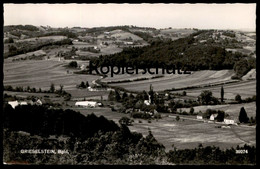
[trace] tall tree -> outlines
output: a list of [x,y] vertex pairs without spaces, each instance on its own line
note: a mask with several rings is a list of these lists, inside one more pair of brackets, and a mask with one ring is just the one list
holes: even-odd
[[153,104],[154,104],[154,93],[153,88],[151,83],[150,86],[150,90],[148,94],[149,94],[150,99],[150,103]]
[[128,97],[128,95],[125,91],[122,96],[122,98],[123,100]]
[[89,86],[89,84],[87,80],[86,82],[86,88],[90,87]]
[[239,115],[239,121],[242,123],[246,123],[250,120],[249,119],[245,110],[244,107],[241,107],[241,109]]
[[50,87],[50,92],[53,93],[54,93],[55,89],[55,87],[53,83],[52,83]]
[[63,88],[64,86],[60,84],[60,91],[58,92],[62,93],[63,92]]
[[224,100],[224,89],[222,85],[221,90],[221,102],[225,101]]
[[115,93],[115,97],[116,101],[120,101],[121,99],[121,97],[119,91],[116,90]]
[[108,96],[108,100],[113,101],[114,99],[114,92],[111,90]]

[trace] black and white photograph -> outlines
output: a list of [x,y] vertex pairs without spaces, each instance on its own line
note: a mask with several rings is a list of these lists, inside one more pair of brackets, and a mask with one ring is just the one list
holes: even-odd
[[2,52],[3,78],[2,102],[3,140],[3,165],[173,165],[240,165],[256,166],[256,92],[256,3],[132,3],[3,3],[3,48]]

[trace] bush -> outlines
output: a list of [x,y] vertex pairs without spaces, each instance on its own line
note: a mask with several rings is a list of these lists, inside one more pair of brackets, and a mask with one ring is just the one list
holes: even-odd
[[146,119],[151,119],[152,118],[150,114],[146,113],[134,112],[131,114],[133,118],[137,118]]
[[180,117],[178,116],[176,116],[176,121],[179,121],[180,119]]
[[241,97],[238,93],[235,97],[235,101],[237,101],[239,103],[243,102],[242,101]]
[[192,115],[194,112],[194,108],[192,108],[194,107],[190,108],[190,112],[188,112]]
[[72,61],[69,63],[69,67],[77,68],[78,66],[77,62],[76,61]]
[[161,119],[161,114],[158,113],[154,115],[154,118],[157,119]]
[[119,122],[121,125],[125,125],[129,126],[133,124],[131,123],[135,121],[127,117],[122,117],[119,121]]

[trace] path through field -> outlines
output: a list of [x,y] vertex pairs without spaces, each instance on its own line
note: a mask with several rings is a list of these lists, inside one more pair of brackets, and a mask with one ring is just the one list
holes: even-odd
[[8,61],[4,63],[4,79],[3,81],[4,85],[19,86],[27,87],[28,86],[37,88],[41,88],[44,90],[49,90],[51,83],[54,83],[55,88],[59,89],[59,85],[63,85],[65,90],[68,88],[70,89],[74,87],[76,90],[76,85],[80,84],[83,80],[84,82],[88,81],[90,82],[100,77],[98,76],[91,75],[73,74],[71,70],[68,74],[67,71],[68,69],[65,67],[63,67],[69,63],[61,62],[53,60],[28,60],[24,61],[16,61],[14,62]]

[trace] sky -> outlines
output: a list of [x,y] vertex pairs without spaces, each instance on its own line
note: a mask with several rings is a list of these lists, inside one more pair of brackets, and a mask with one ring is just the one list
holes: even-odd
[[78,26],[87,28],[105,26],[115,26],[130,25],[144,27],[165,28],[171,27],[174,28],[187,28],[210,29],[248,29],[255,30],[256,24],[256,3],[242,4],[165,4],[159,3],[157,4],[4,4],[4,25],[16,25],[20,24],[23,25],[28,24],[38,26],[65,27],[74,27]]

